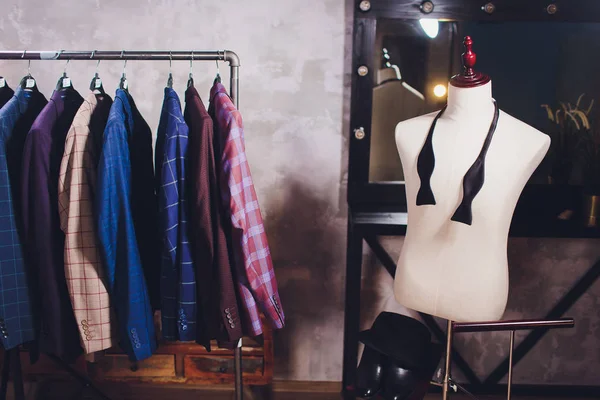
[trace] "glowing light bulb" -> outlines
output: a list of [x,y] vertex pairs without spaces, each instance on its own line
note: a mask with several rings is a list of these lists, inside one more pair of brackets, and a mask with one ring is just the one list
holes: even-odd
[[433,92],[435,96],[440,98],[445,96],[447,92],[446,86],[441,84],[439,84],[434,87]]
[[439,23],[437,19],[420,19],[419,21],[422,28],[427,35],[431,38],[436,38],[439,32]]

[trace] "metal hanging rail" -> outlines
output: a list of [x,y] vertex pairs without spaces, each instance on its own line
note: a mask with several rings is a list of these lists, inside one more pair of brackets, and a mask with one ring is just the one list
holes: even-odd
[[230,69],[230,95],[236,106],[239,110],[239,101],[238,97],[239,87],[239,72],[240,62],[239,58],[235,52],[228,50],[202,51],[181,51],[177,50],[173,51],[155,51],[123,50],[107,51],[101,50],[79,51],[64,50],[38,51],[23,50],[19,51],[0,51],[0,60],[124,60],[167,61],[171,60],[208,61],[224,61],[229,63]]
[[[200,51],[187,50],[161,51],[120,50],[110,51],[99,50],[81,51],[62,50],[40,51],[20,50],[22,51],[0,51],[0,60],[108,60],[119,61],[132,60],[155,61],[179,61],[184,60],[193,61],[224,61],[229,63],[230,69],[230,95],[235,105],[239,110],[239,73],[240,61],[238,56],[235,52],[228,50]],[[242,359],[242,340],[240,339],[234,351],[235,395],[235,400],[243,400]],[[20,371],[16,371],[15,377],[21,377]],[[22,381],[17,383],[17,387],[22,389]],[[5,371],[8,375],[8,365],[4,365]],[[3,375],[2,389],[4,389],[5,384]],[[15,357],[19,357],[18,348]],[[90,386],[92,382],[87,382],[86,386]],[[83,378],[76,375],[77,380]]]

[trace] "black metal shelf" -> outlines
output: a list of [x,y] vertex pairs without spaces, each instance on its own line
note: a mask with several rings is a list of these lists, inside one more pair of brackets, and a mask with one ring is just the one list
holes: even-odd
[[[584,188],[580,186],[531,184],[526,186],[517,204],[509,233],[509,237],[554,238],[600,238],[600,227],[585,227],[582,210],[584,199]],[[388,236],[401,236],[406,234],[407,220],[406,199],[397,199],[396,206],[390,205],[393,198],[388,197],[385,203],[358,203],[351,207],[352,222],[360,226],[362,231],[369,234]],[[557,217],[566,210],[572,210],[570,219],[564,220]],[[404,195],[404,189],[396,188],[394,196]]]

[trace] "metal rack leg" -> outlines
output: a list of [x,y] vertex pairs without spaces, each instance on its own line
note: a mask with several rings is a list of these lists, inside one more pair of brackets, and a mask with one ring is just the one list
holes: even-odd
[[360,322],[360,306],[362,263],[362,236],[349,219],[348,227],[347,248],[347,266],[346,273],[344,331],[343,352],[343,364],[342,391],[344,398],[356,398],[351,395],[351,389],[355,382],[358,357],[358,349]]
[[443,400],[447,400],[449,396],[450,381],[452,356],[452,348],[453,332],[453,328],[452,321],[449,320],[447,326],[447,330],[446,337],[447,335],[446,347],[445,370],[443,384],[442,388]]
[[241,347],[242,341],[241,338],[238,344],[234,351],[234,359],[235,381],[235,400],[243,400],[243,396],[242,363],[242,349]]
[[515,331],[513,330],[514,331],[510,331],[510,339],[509,360],[508,380],[507,385],[507,400],[511,400],[512,377],[513,373],[513,353],[514,349]]

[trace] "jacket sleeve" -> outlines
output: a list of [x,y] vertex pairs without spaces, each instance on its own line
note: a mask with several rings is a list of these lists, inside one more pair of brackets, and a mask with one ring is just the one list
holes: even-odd
[[[222,189],[228,190],[229,204],[231,211],[232,239],[235,244],[234,254],[240,293],[246,304],[251,303],[250,297],[254,298],[267,320],[273,328],[278,329],[283,328],[285,319],[279,295],[271,257],[263,222],[248,163],[246,159],[243,128],[240,114],[236,109],[228,110],[226,130],[229,134],[229,149],[235,149],[237,159],[233,162],[229,161],[223,168]],[[251,334],[262,334],[261,322],[256,309],[248,309],[251,326]]]
[[177,133],[175,139],[176,150],[175,151],[177,182],[179,198],[177,214],[178,233],[177,237],[178,259],[177,259],[179,274],[178,280],[179,286],[179,309],[178,313],[179,323],[179,331],[180,340],[185,341],[189,340],[192,341],[196,339],[197,331],[197,290],[196,275],[189,242],[188,227],[187,197],[185,180],[189,130],[186,124],[182,122],[177,124]]
[[189,119],[190,132],[188,150],[189,169],[186,178],[189,183],[190,190],[188,194],[190,215],[190,236],[196,269],[197,283],[197,296],[198,318],[200,325],[197,330],[197,342],[210,350],[210,340],[215,337],[216,330],[215,323],[217,322],[215,300],[212,296],[215,291],[215,270],[213,266],[214,255],[213,240],[213,229],[210,210],[210,194],[208,190],[208,179],[207,160],[202,129],[198,115],[192,115]]
[[217,169],[218,161],[215,157],[214,147],[210,139],[214,141],[212,121],[208,120],[204,128],[206,132],[207,149],[206,160],[210,196],[212,223],[214,227],[214,263],[218,272],[219,307],[218,314],[226,335],[218,335],[218,341],[219,347],[231,349],[237,347],[237,342],[242,336],[242,321],[238,304],[233,276],[232,265],[229,255],[223,220],[224,216],[222,210]]
[[81,343],[87,354],[114,346],[111,328],[110,300],[104,278],[105,274],[101,265],[94,219],[92,194],[96,179],[92,150],[91,138],[87,135],[79,137],[78,130],[87,128],[72,126],[65,142],[65,149],[60,168],[58,191],[58,199],[61,228],[65,235],[64,265],[66,280],[75,317],[78,323]]
[[[47,188],[49,165],[48,152],[41,151],[43,146],[50,148],[50,144],[45,142],[45,136],[39,135],[37,131],[31,130],[27,135],[24,147],[21,177],[22,201],[22,211],[25,251],[27,255],[27,267],[34,278],[30,280],[33,287],[31,292],[36,293],[35,300],[39,309],[43,309],[42,304],[49,300],[47,296],[54,287],[50,285],[42,291],[41,286],[46,279],[53,279],[48,268],[44,268],[45,260],[50,261],[52,257],[48,235],[50,228],[50,221],[49,196]],[[51,329],[53,316],[41,311],[39,321],[42,334],[47,335]]]
[[105,130],[103,148],[99,161],[97,201],[98,230],[101,253],[105,263],[109,287],[117,317],[120,345],[132,361],[144,359],[150,357],[156,348],[155,332],[151,307],[140,259],[131,212],[131,170],[125,128],[109,121]]

